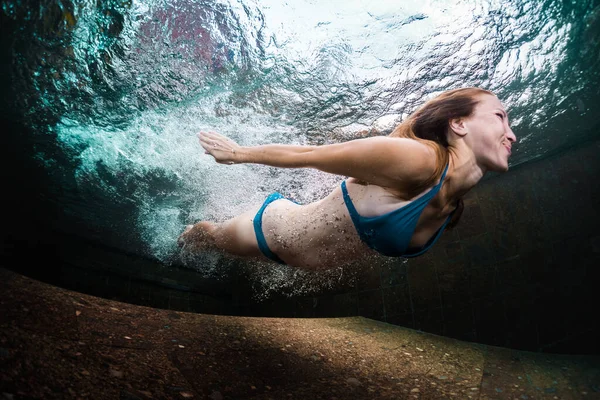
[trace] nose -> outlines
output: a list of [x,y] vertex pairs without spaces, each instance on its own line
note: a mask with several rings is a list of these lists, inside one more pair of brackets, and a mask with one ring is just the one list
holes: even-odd
[[507,133],[507,139],[512,143],[516,142],[517,140],[516,136],[510,127],[509,126]]

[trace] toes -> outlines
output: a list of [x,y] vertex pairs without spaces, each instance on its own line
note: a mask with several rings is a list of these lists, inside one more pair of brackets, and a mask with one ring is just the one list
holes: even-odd
[[188,233],[193,227],[193,225],[187,225],[185,228],[184,232],[178,237],[177,242],[178,246],[181,247],[185,244],[186,240],[186,237]]

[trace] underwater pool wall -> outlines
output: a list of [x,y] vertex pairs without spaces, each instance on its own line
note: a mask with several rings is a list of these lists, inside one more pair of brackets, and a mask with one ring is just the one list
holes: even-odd
[[[599,160],[600,141],[596,140],[558,154],[512,168],[509,172],[483,181],[465,197],[465,210],[458,228],[446,233],[427,255],[402,263],[366,268],[352,287],[301,297],[274,296],[262,302],[251,300],[252,289],[242,271],[227,281],[202,278],[196,271],[164,266],[154,261],[57,233],[50,237],[20,240],[12,239],[3,243],[3,253],[6,267],[59,286],[106,298],[160,308],[216,314],[285,317],[337,317],[358,315],[432,333],[469,341],[524,350],[577,354],[599,354],[595,305],[600,301],[596,284],[599,280],[600,242],[598,211],[600,207]],[[41,269],[39,261],[41,255],[48,261]]]

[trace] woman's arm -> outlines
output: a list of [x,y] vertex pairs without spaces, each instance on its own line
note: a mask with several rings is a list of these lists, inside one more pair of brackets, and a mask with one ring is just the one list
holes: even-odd
[[429,178],[435,169],[435,155],[431,148],[414,140],[404,138],[378,137],[364,138],[336,144],[317,146],[280,145],[275,144],[247,147],[240,146],[228,138],[213,132],[201,132],[199,136],[200,142],[204,149],[220,163],[230,164],[239,163],[256,163],[285,168],[314,168],[330,173],[348,176],[385,187],[399,187]]

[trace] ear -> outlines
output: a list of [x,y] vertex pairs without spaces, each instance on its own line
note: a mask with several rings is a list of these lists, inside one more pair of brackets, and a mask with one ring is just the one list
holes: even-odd
[[454,118],[449,120],[449,125],[450,129],[460,136],[465,136],[468,132],[465,119],[461,118]]

